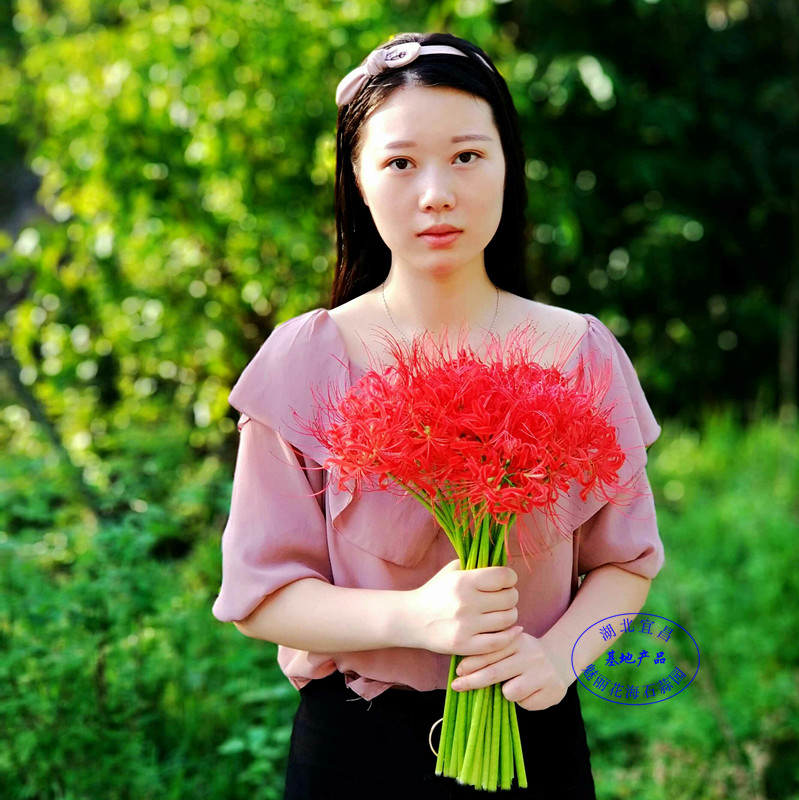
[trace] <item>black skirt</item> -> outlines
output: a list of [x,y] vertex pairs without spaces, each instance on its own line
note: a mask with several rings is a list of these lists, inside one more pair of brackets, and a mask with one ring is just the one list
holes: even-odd
[[284,800],[446,800],[495,794],[499,798],[538,798],[542,800],[596,800],[589,753],[577,689],[575,681],[558,704],[542,710],[528,711],[516,705],[528,785],[525,790],[518,787],[515,775],[511,789],[490,793],[457,783],[456,779],[435,774],[436,757],[429,743],[438,751],[441,723],[429,734],[434,723],[443,717],[445,690],[421,692],[391,688],[368,702],[346,687],[343,674],[337,671],[324,679],[311,680],[300,692],[302,698],[294,719],[289,751]]

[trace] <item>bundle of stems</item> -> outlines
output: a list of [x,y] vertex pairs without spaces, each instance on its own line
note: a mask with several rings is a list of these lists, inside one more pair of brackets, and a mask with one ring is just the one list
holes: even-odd
[[[435,774],[456,779],[458,783],[489,791],[510,790],[514,775],[520,788],[528,787],[515,703],[506,699],[499,683],[478,689],[457,692],[451,688],[461,657],[453,654],[450,664]],[[508,559],[504,542],[507,531],[517,516],[513,514],[500,524],[485,512],[477,522],[472,505],[466,505],[474,523],[466,528],[456,520],[454,503],[442,502],[432,506],[424,496],[410,490],[434,514],[456,550],[462,569],[473,569],[491,566],[505,566]]]

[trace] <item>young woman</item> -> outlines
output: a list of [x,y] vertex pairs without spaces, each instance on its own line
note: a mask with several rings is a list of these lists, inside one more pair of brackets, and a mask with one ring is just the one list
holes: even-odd
[[[660,433],[628,356],[598,318],[530,300],[525,280],[524,216],[526,204],[524,161],[516,114],[506,84],[482,49],[451,34],[401,34],[375,50],[338,85],[337,188],[338,261],[330,309],[315,309],[278,325],[237,381],[229,400],[240,412],[240,443],[229,519],[223,535],[223,583],[212,613],[252,637],[277,643],[280,668],[302,696],[291,735],[285,798],[453,798],[474,796],[477,790],[434,773],[436,756],[430,745],[431,729],[442,716],[451,654],[463,655],[463,690],[502,683],[505,696],[516,703],[529,786],[503,792],[506,797],[595,798],[594,785],[576,685],[577,674],[612,645],[612,640],[571,653],[582,631],[607,616],[639,610],[664,559],[651,496],[644,491],[628,513],[609,504],[570,496],[562,506],[573,534],[533,563],[462,571],[448,539],[418,500],[386,492],[338,491],[321,467],[327,454],[316,439],[296,429],[295,414],[311,420],[315,408],[311,388],[336,385],[343,394],[368,368],[391,363],[380,335],[385,329],[407,344],[416,333],[447,334],[453,346],[463,325],[474,352],[481,353],[487,330],[502,339],[518,324],[533,321],[546,342],[538,361],[550,361],[565,336],[613,361],[613,380],[607,395],[627,458],[625,475],[646,491],[646,449]],[[508,538],[510,557],[520,553],[511,527]]]

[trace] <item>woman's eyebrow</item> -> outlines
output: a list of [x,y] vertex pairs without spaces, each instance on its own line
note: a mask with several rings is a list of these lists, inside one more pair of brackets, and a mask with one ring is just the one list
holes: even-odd
[[[450,142],[455,143],[465,141],[481,140],[486,141],[493,141],[490,136],[479,134],[468,134],[464,135],[453,136]],[[417,142],[409,140],[397,140],[386,145],[385,150],[400,149],[417,146]]]

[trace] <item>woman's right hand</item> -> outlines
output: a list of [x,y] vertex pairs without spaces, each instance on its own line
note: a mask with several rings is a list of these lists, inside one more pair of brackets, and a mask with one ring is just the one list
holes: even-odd
[[491,653],[505,648],[520,632],[513,628],[518,618],[517,604],[520,595],[515,587],[518,577],[515,571],[507,565],[461,570],[460,560],[456,558],[445,566],[425,584],[412,592],[411,609],[414,616],[414,630],[419,633],[416,646],[438,653],[464,656]]

